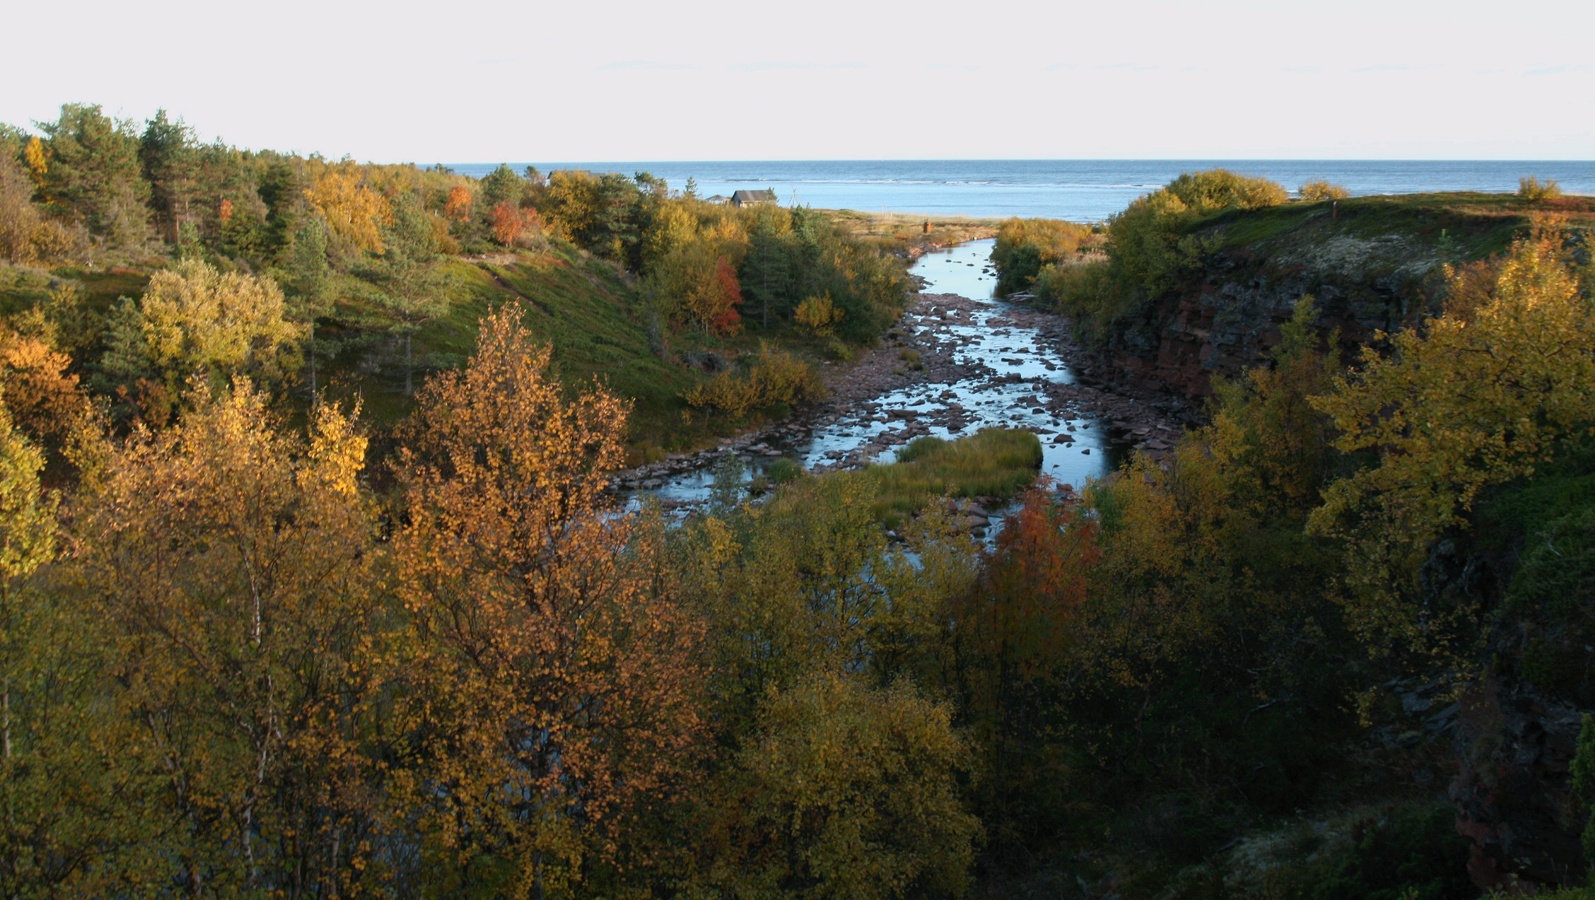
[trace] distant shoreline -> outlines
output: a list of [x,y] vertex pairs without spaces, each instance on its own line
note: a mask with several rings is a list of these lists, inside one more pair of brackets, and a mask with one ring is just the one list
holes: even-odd
[[[773,189],[781,205],[946,219],[1052,218],[1085,223],[1102,222],[1140,196],[1162,187],[1183,172],[1218,167],[1276,181],[1292,192],[1307,181],[1322,180],[1346,187],[1354,196],[1462,191],[1512,193],[1523,176],[1556,180],[1567,195],[1595,195],[1595,161],[1233,160],[935,160],[931,161],[748,161],[532,163],[541,173],[566,167],[611,172],[629,177],[645,171],[666,181],[672,190],[683,190],[691,177],[699,196],[728,195],[739,189]],[[478,177],[497,168],[496,164],[450,164],[455,172]],[[529,164],[510,163],[518,173]]]

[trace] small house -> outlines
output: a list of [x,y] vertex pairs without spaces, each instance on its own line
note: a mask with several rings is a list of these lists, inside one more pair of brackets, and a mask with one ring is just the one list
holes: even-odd
[[739,190],[734,192],[731,198],[732,205],[738,208],[761,204],[774,204],[778,202],[775,193],[772,189],[763,189],[761,190]]

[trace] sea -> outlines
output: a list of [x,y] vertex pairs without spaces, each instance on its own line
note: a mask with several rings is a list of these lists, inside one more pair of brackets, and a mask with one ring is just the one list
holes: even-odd
[[[1355,196],[1450,191],[1515,192],[1524,176],[1556,181],[1565,194],[1595,194],[1595,161],[1293,160],[880,160],[868,161],[526,162],[509,163],[518,173],[533,165],[542,174],[566,168],[633,176],[645,172],[666,182],[673,191],[685,190],[690,179],[699,197],[726,196],[743,189],[772,189],[781,205],[921,215],[928,217],[1049,218],[1086,223],[1102,221],[1125,208],[1131,201],[1164,185],[1182,173],[1217,168],[1274,180],[1293,192],[1307,181],[1323,180],[1344,187]],[[498,163],[445,163],[453,171],[479,178],[496,168]]]

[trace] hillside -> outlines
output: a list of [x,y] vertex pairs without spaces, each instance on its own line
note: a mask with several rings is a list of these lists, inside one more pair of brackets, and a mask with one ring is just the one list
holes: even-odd
[[1393,332],[1431,311],[1445,281],[1445,267],[1466,264],[1503,252],[1541,216],[1562,217],[1572,230],[1595,226],[1595,198],[1569,197],[1529,203],[1515,195],[1455,194],[1355,198],[1222,211],[1181,227],[1178,240],[1195,250],[1163,292],[1147,297],[1113,323],[1102,347],[1106,372],[1147,384],[1167,386],[1191,398],[1209,395],[1212,375],[1235,376],[1245,369],[1265,362],[1297,300],[1310,294],[1321,312],[1315,326],[1324,332],[1338,328],[1343,356],[1348,361],[1379,332]]

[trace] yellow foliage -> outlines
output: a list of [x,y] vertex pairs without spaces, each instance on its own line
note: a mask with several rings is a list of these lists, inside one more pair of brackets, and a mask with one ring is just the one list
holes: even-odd
[[794,318],[797,323],[808,328],[818,336],[827,337],[834,335],[836,325],[844,318],[844,311],[836,306],[828,293],[807,298],[799,304],[794,313]]
[[381,232],[382,226],[392,222],[391,207],[385,198],[368,187],[359,172],[351,166],[326,169],[306,194],[326,221],[331,234],[354,247],[373,253],[381,253],[385,249]]
[[775,895],[785,885],[810,884],[813,895],[858,898],[957,896],[965,892],[981,828],[979,820],[960,806],[956,784],[960,773],[969,770],[969,749],[952,726],[950,709],[921,698],[907,681],[882,689],[867,688],[857,679],[837,674],[817,674],[768,700],[758,739],[744,750],[733,773],[735,805],[725,811],[724,836],[730,852],[716,860],[709,879],[734,895]]
[[39,136],[31,136],[25,146],[24,151],[24,159],[33,178],[36,186],[42,186],[49,168],[45,148]]
[[154,274],[139,302],[126,301],[111,341],[105,368],[123,375],[157,374],[174,388],[196,371],[218,376],[247,373],[271,382],[298,368],[298,347],[308,328],[288,320],[285,297],[272,279],[235,272],[222,273],[201,260],[189,259]]
[[787,352],[773,349],[761,343],[760,357],[745,375],[738,375],[732,372],[723,372],[695,386],[684,394],[685,401],[695,409],[710,409],[733,418],[738,418],[752,411],[780,404],[791,405],[817,401],[825,396],[825,386],[811,365]]
[[327,406],[320,411],[312,444],[278,434],[268,423],[264,397],[240,380],[220,399],[202,392],[176,427],[157,434],[140,429],[109,458],[103,480],[83,497],[75,514],[73,576],[83,597],[77,614],[106,635],[109,679],[103,701],[140,733],[118,748],[122,780],[150,784],[143,815],[171,826],[151,833],[144,865],[130,865],[126,873],[153,890],[185,872],[206,870],[216,882],[249,888],[290,882],[342,894],[360,867],[378,864],[364,824],[376,819],[371,785],[383,779],[361,726],[374,714],[380,684],[374,662],[384,647],[374,569],[383,557],[374,540],[374,511],[356,486],[352,465],[363,445],[348,419]]
[[425,766],[408,777],[407,794],[415,812],[464,861],[483,850],[515,866],[521,887],[575,885],[585,855],[612,856],[631,811],[679,791],[691,779],[702,724],[696,708],[698,624],[663,597],[650,594],[632,554],[644,553],[649,542],[631,543],[637,524],[605,503],[610,472],[621,464],[626,403],[598,388],[571,398],[549,372],[549,349],[533,344],[513,303],[483,322],[477,352],[464,371],[441,374],[421,390],[411,442],[400,454],[408,523],[395,540],[400,594],[411,615],[413,657],[405,665],[410,684],[405,715],[426,733]]
[[54,555],[56,532],[54,499],[42,491],[38,475],[44,464],[43,454],[13,425],[9,410],[0,403],[0,640],[9,640],[10,607],[13,582],[27,576]]
[[1542,231],[1517,243],[1487,270],[1468,270],[1452,275],[1453,299],[1445,314],[1390,338],[1394,350],[1386,357],[1367,349],[1359,372],[1336,382],[1334,391],[1313,401],[1315,407],[1331,416],[1341,435],[1335,444],[1343,453],[1374,452],[1379,461],[1331,485],[1309,523],[1316,533],[1342,537],[1350,546],[1349,574],[1360,598],[1356,609],[1365,628],[1415,627],[1415,612],[1392,605],[1413,586],[1427,549],[1446,529],[1466,524],[1467,514],[1482,489],[1533,473],[1536,466],[1550,460],[1567,440],[1591,434],[1595,419],[1595,321],[1558,233]]
[[1349,198],[1350,193],[1347,189],[1324,180],[1315,180],[1306,182],[1299,187],[1298,194],[1300,199],[1308,202],[1344,199]]

